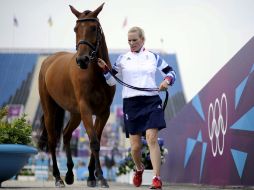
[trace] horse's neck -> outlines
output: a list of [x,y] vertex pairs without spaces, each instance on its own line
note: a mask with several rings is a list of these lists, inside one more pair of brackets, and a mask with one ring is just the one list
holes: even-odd
[[106,63],[111,70],[111,65],[109,57],[107,45],[106,43],[104,33],[101,41],[102,42],[100,48],[99,55],[100,53],[100,58],[102,58]]
[[99,64],[95,61],[91,63],[90,66],[90,71],[91,75],[95,77],[99,74],[103,75],[102,71],[98,65]]
[[[111,69],[111,65],[108,53],[108,51],[106,43],[104,36],[103,35],[102,43],[100,45],[98,53],[98,57],[104,60],[110,69]],[[93,62],[91,65],[91,71],[90,71],[93,77],[99,76],[97,75],[99,74],[103,75],[102,70],[98,65],[97,62]]]

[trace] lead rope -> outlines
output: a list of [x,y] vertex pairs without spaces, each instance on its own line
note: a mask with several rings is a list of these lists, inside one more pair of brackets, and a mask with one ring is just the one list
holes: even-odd
[[[114,79],[122,85],[129,88],[141,91],[149,91],[147,92],[155,91],[159,91],[159,88],[148,88],[136,87],[128,84],[124,82],[113,74],[112,70],[106,65],[107,68],[109,73],[113,76]],[[163,111],[164,111],[167,105],[168,99],[168,92],[166,89],[165,93],[166,93],[163,105]]]

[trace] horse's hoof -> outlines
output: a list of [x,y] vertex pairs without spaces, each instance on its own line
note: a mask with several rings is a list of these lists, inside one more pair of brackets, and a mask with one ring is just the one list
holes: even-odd
[[65,187],[65,186],[64,182],[60,179],[61,180],[57,180],[55,183],[55,185],[57,188],[61,188]]
[[87,186],[90,187],[96,187],[96,180],[87,180]]
[[102,187],[103,188],[109,188],[109,186],[106,180],[107,179],[100,179],[102,180],[98,180],[98,186]]
[[65,178],[65,182],[69,185],[73,184],[74,182],[74,176],[72,172],[67,172]]

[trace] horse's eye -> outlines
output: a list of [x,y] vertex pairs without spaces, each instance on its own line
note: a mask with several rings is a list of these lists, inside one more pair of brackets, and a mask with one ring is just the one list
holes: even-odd
[[75,27],[74,30],[74,32],[77,32],[77,27]]
[[97,27],[95,26],[91,26],[91,31],[94,32],[96,31]]

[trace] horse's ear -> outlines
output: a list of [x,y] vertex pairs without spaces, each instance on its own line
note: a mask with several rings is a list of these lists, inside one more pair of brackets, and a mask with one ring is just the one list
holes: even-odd
[[72,12],[78,19],[81,13],[74,8],[73,6],[69,5]]
[[103,4],[99,6],[96,10],[93,11],[93,14],[96,18],[97,16],[100,12],[102,9],[104,5],[104,2]]

